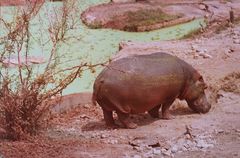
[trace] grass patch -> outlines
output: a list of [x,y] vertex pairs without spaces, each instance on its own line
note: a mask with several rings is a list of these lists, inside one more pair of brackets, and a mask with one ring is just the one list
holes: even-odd
[[201,29],[199,28],[200,29],[193,30],[191,31],[187,34],[180,38],[180,41],[182,39],[186,39],[193,38],[193,37],[198,35],[201,34]]
[[236,25],[240,24],[240,17],[236,17],[238,18],[235,18],[234,24],[238,24]]
[[223,23],[225,24],[220,24],[216,29],[215,33],[217,34],[221,34],[220,33],[228,28],[229,28],[229,23]]
[[228,75],[222,80],[223,84],[221,85],[221,89],[225,91],[226,92],[230,92],[238,94],[240,94],[240,72],[234,72]]
[[100,21],[96,21],[91,23],[86,23],[87,26],[92,29],[97,29],[102,27],[102,23]]
[[124,14],[126,15],[123,16],[126,16],[128,20],[127,19],[127,23],[124,29],[126,31],[136,31],[137,27],[140,26],[147,26],[152,25],[158,23],[170,21],[179,18],[183,16],[181,15],[172,15],[164,13],[162,10],[158,9],[156,10],[139,10],[135,12],[130,11]]

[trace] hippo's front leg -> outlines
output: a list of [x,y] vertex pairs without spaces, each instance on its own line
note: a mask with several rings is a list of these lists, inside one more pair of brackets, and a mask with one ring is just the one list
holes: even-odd
[[174,117],[174,116],[170,114],[170,113],[169,109],[172,104],[173,103],[175,99],[172,100],[167,102],[163,104],[162,105],[162,119],[167,119],[167,120],[175,118]]
[[148,111],[149,115],[154,118],[159,118],[159,110],[161,106],[161,104],[156,106],[155,107]]
[[126,128],[133,129],[137,128],[137,124],[133,123],[130,119],[129,116],[131,114],[120,112],[121,111],[117,111],[118,118],[119,120]]

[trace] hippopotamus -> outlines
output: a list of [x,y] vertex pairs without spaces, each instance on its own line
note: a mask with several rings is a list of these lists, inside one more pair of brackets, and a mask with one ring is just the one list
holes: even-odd
[[207,100],[205,93],[207,86],[199,72],[189,64],[177,57],[166,53],[158,52],[160,53],[156,53],[145,55],[134,55],[115,60],[109,63],[97,77],[94,83],[92,101],[95,106],[96,102],[101,106],[105,122],[107,126],[116,126],[113,117],[113,110],[117,113],[118,118],[125,128],[135,128],[138,126],[129,118],[130,114],[137,114],[147,112],[154,118],[159,118],[159,110],[161,107],[162,117],[164,119],[171,119],[172,117],[169,111],[169,108],[176,98],[186,101],[188,105],[194,112],[201,113],[206,113],[210,110],[211,105]]

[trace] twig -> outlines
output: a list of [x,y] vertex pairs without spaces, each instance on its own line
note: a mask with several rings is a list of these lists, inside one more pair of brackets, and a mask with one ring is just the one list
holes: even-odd
[[192,128],[190,126],[186,125],[185,128],[186,128],[186,132],[183,134],[186,135],[188,134],[192,140],[193,138],[193,136],[191,132],[192,132]]

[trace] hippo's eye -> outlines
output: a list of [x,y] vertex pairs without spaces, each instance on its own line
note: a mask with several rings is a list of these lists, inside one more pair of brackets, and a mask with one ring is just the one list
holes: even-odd
[[207,87],[208,87],[204,81],[202,76],[200,76],[198,80],[200,83],[199,84],[203,89],[207,89]]

